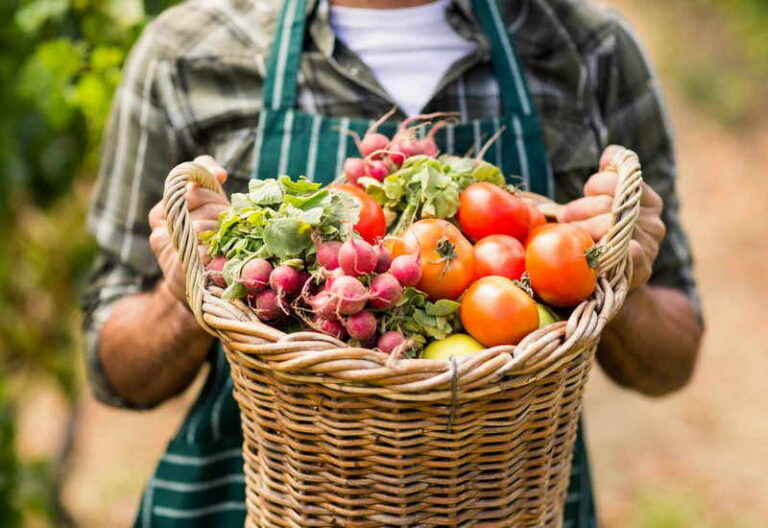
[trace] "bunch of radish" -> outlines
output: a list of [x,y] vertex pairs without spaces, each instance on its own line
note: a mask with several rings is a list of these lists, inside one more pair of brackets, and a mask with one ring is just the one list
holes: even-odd
[[[343,163],[343,173],[346,180],[357,186],[359,178],[368,177],[380,181],[399,168],[408,158],[418,155],[437,157],[439,152],[434,136],[440,129],[451,122],[456,114],[450,113],[437,113],[414,116],[403,121],[394,137],[390,138],[378,131],[379,127],[394,113],[395,108],[383,116],[368,129],[362,138],[353,132],[358,149],[362,157],[350,157]],[[418,130],[431,124],[429,132],[423,138],[419,137]],[[428,120],[442,118],[433,124]]]
[[317,330],[341,339],[348,337],[366,345],[374,344],[383,351],[390,352],[407,340],[400,332],[392,331],[379,335],[381,314],[394,306],[401,298],[404,287],[415,285],[420,278],[421,272],[418,262],[414,260],[413,266],[393,265],[399,259],[392,260],[387,249],[380,245],[373,245],[356,238],[343,243],[325,242],[317,246],[317,261],[320,267],[304,289],[303,298],[311,312],[308,323]]
[[[345,242],[333,241],[322,242],[316,245],[316,269],[310,274],[287,265],[274,266],[266,259],[254,258],[245,263],[241,270],[239,281],[248,291],[246,300],[261,321],[274,325],[298,319],[317,331],[342,339],[350,338],[365,346],[375,345],[381,350],[388,353],[405,343],[406,337],[399,331],[380,332],[380,316],[401,299],[405,287],[416,285],[422,277],[419,261],[413,255],[403,255],[392,259],[388,250],[381,245],[373,245],[355,237]],[[209,279],[218,286],[227,286],[221,274],[227,259],[218,256],[207,265]]]

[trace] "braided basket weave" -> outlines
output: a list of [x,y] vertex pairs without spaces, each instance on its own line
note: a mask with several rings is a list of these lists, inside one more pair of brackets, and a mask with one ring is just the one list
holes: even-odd
[[184,196],[190,182],[222,193],[219,183],[200,165],[185,162],[171,171],[165,185],[166,212],[171,235],[186,270],[188,302],[200,325],[224,344],[242,417],[247,501],[247,527],[481,527],[560,527],[583,391],[602,329],[623,303],[632,271],[627,251],[639,210],[642,179],[638,157],[628,149],[616,148],[606,169],[618,172],[619,182],[613,205],[614,226],[602,241],[597,292],[574,309],[569,319],[532,332],[516,346],[499,346],[455,360],[394,359],[379,351],[353,347],[326,335],[309,331],[287,334],[262,323],[245,303],[220,299],[222,290],[206,283]]

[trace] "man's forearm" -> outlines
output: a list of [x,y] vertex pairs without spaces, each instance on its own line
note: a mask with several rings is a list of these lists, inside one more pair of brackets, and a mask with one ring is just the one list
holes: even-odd
[[98,352],[107,378],[120,396],[132,403],[144,407],[154,405],[183,391],[194,378],[205,359],[211,342],[211,337],[201,329],[188,309],[170,293],[162,280],[152,292],[128,296],[116,304],[101,330]]
[[605,371],[617,383],[648,395],[660,396],[681,388],[690,380],[696,360],[703,331],[690,300],[680,290],[646,285],[631,293],[621,311],[605,330],[597,354],[598,360]]

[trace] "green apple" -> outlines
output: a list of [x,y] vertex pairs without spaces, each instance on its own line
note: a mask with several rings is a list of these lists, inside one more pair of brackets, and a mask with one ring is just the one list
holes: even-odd
[[560,318],[547,307],[540,303],[537,303],[537,307],[539,316],[539,328],[542,328],[560,320]]
[[468,335],[464,334],[453,334],[441,340],[430,343],[423,351],[421,357],[425,359],[431,359],[448,360],[452,358],[471,354],[486,349],[483,345]]

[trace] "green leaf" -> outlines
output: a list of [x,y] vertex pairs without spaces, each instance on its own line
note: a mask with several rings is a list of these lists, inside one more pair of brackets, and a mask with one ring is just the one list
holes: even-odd
[[258,180],[253,178],[249,183],[249,191],[248,198],[252,205],[274,205],[282,203],[284,197],[283,188],[277,180],[273,179]]
[[242,268],[246,261],[234,258],[227,259],[227,261],[222,271],[223,278],[224,278],[228,285],[231,285],[239,282],[240,277]]
[[346,224],[350,229],[358,222],[360,214],[360,203],[349,194],[343,191],[333,190],[331,193],[331,198],[330,203],[326,209],[326,221],[335,225],[342,224]]
[[315,226],[320,224],[324,214],[324,208],[320,207],[304,210],[297,208],[291,205],[287,205],[282,211],[286,216],[297,219],[310,225]]
[[307,196],[298,196],[286,194],[284,199],[286,204],[287,203],[301,209],[308,209],[316,207],[322,207],[325,203],[330,193],[326,188]]
[[300,256],[303,251],[311,247],[311,241],[310,236],[311,230],[311,226],[305,222],[295,218],[275,218],[264,228],[264,242],[272,251],[276,256],[282,259],[290,258]]
[[34,0],[18,10],[15,18],[16,22],[22,30],[28,33],[36,32],[48,19],[59,18],[65,14],[69,6],[69,0]]
[[279,182],[286,194],[301,195],[313,193],[322,187],[320,183],[310,181],[306,177],[302,176],[295,180],[291,179],[289,176],[283,175],[279,177]]
[[454,314],[460,306],[460,303],[452,300],[442,299],[432,303],[428,303],[426,307],[426,314],[434,316],[443,317]]
[[226,300],[232,300],[241,298],[246,296],[247,292],[246,288],[243,284],[238,282],[234,282],[227,287],[223,292],[222,297]]
[[504,175],[500,169],[492,164],[483,162],[478,164],[472,172],[472,177],[477,181],[483,181],[495,184],[501,186],[505,183]]

